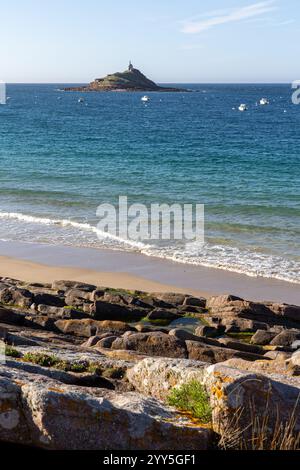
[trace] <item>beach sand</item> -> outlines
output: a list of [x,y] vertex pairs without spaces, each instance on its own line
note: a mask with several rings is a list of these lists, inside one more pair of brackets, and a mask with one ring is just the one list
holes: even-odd
[[9,277],[32,282],[51,282],[55,280],[75,280],[94,284],[98,286],[129,289],[130,290],[142,290],[148,292],[180,292],[207,297],[226,293],[230,293],[254,301],[264,301],[283,302],[291,304],[300,305],[300,292],[299,285],[274,279],[252,277],[219,269],[182,264],[171,261],[149,257],[136,253],[120,252],[120,251],[45,245],[41,244],[0,241],[0,276]]

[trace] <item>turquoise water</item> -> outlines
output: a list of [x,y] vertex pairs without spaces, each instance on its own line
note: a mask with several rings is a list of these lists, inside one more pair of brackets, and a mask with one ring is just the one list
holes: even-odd
[[[300,107],[291,103],[291,88],[287,85],[189,85],[196,93],[148,93],[152,100],[146,105],[140,101],[141,93],[63,93],[54,85],[9,85],[8,90],[9,100],[7,106],[0,106],[0,239],[140,251],[146,255],[169,258],[180,262],[211,266],[248,274],[300,282],[300,142],[299,137]],[[129,202],[152,203],[204,203],[206,212],[205,245],[201,251],[196,244],[184,245],[180,242],[127,244],[120,240],[103,236],[98,238],[95,228],[98,221],[96,210],[100,203],[117,203],[119,195],[128,195]],[[263,97],[270,99],[270,106],[257,106],[256,102]],[[236,110],[240,103],[246,103],[249,109],[245,114]],[[84,97],[84,103],[78,103],[78,97]]]

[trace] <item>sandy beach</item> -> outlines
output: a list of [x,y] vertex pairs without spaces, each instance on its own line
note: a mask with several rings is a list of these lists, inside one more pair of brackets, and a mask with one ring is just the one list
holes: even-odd
[[111,250],[100,250],[26,243],[8,242],[1,241],[0,249],[1,276],[6,276],[33,282],[52,282],[59,279],[66,279],[92,283],[99,286],[137,290],[142,290],[148,292],[180,292],[207,297],[225,293],[230,293],[254,301],[265,301],[284,302],[300,306],[300,294],[297,284],[266,278],[252,277],[223,270],[189,265],[148,257],[138,254],[122,252]]

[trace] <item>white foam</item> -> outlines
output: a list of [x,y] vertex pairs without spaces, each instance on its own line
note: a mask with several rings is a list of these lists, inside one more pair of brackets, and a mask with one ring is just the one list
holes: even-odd
[[[147,244],[137,241],[126,240],[103,231],[90,224],[64,219],[53,219],[45,217],[37,217],[20,213],[0,211],[0,218],[18,222],[30,226],[21,232],[22,241],[26,231],[27,240],[41,242],[41,235],[31,226],[35,224],[54,227],[54,232],[48,231],[42,233],[42,241],[46,243],[64,244],[89,247],[98,247],[139,252],[147,256],[170,260],[179,263],[220,269],[247,275],[253,277],[258,276],[286,281],[293,283],[300,284],[300,263],[295,260],[235,247],[207,243],[200,248],[196,243],[190,243],[180,247],[173,245],[165,247]],[[12,233],[12,226],[7,231],[5,226],[3,238],[8,239],[8,232]],[[58,231],[61,227],[62,232]]]

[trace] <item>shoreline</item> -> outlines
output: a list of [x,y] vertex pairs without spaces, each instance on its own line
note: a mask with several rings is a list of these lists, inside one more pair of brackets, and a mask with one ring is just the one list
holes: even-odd
[[264,301],[283,302],[291,304],[300,305],[300,293],[296,284],[274,279],[252,277],[219,269],[180,264],[172,261],[148,257],[142,254],[117,251],[107,249],[77,248],[66,246],[57,246],[29,243],[0,241],[0,260],[1,266],[0,273],[1,277],[12,277],[30,282],[53,282],[54,280],[65,279],[92,283],[100,286],[150,292],[179,292],[206,297],[228,293],[236,295],[252,301]]

